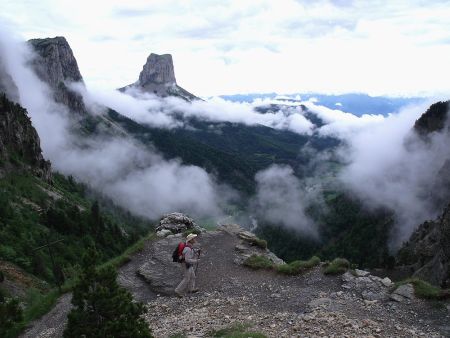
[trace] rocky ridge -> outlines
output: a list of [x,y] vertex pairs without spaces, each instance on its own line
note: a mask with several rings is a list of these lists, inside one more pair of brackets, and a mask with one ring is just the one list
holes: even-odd
[[[211,332],[238,323],[249,325],[255,331],[262,332],[269,337],[418,337],[441,337],[450,333],[450,327],[445,326],[444,317],[449,318],[450,310],[434,311],[430,305],[414,296],[409,284],[396,289],[390,279],[370,275],[367,271],[359,270],[336,277],[324,275],[320,266],[300,276],[284,276],[268,270],[253,271],[242,265],[243,260],[253,254],[274,254],[252,245],[255,236],[236,225],[227,225],[214,232],[201,233],[199,242],[205,252],[198,268],[198,285],[203,292],[181,299],[169,297],[182,274],[167,263],[160,265],[172,246],[178,242],[178,235],[171,235],[155,243],[150,255],[153,259],[141,266],[139,272],[157,296],[148,302],[149,312],[146,317],[156,337],[167,337],[177,334],[184,334],[188,337],[211,337]],[[169,279],[172,283],[164,285]],[[275,263],[280,264],[279,258]]]
[[56,102],[66,105],[72,112],[83,115],[86,114],[86,108],[80,95],[69,88],[71,83],[79,82],[83,83],[83,79],[79,70],[78,65],[71,48],[67,41],[64,37],[54,37],[56,38],[32,39],[28,41],[32,48],[37,54],[32,63],[33,68],[37,75],[41,80],[49,85],[53,92],[53,95]]

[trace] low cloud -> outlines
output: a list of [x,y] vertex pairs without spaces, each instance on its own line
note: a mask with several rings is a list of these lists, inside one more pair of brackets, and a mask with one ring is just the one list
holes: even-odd
[[[117,91],[109,91],[93,89],[87,90],[83,85],[75,84],[72,88],[79,92],[83,97],[87,106],[99,112],[107,106],[132,119],[137,122],[160,128],[176,128],[185,126],[189,118],[195,118],[205,121],[239,123],[250,126],[261,125],[282,130],[288,130],[299,134],[310,135],[316,132],[320,135],[344,138],[353,133],[384,120],[384,115],[370,115],[366,114],[359,117],[336,109],[334,110],[317,104],[314,100],[302,101],[298,98],[292,102],[286,100],[258,99],[251,103],[243,102],[231,102],[218,97],[213,97],[205,101],[188,102],[176,97],[170,97],[162,98],[152,94],[142,92],[135,88],[130,88],[124,93]],[[324,126],[319,127],[313,124],[305,115],[304,107],[325,122]],[[264,113],[257,112],[254,108],[263,106],[270,108]]]
[[268,168],[257,173],[255,179],[257,184],[256,195],[251,204],[251,209],[258,219],[261,219],[275,225],[281,225],[293,230],[314,238],[318,238],[318,229],[312,220],[306,215],[305,210],[310,203],[313,193],[306,191],[297,177],[295,176],[292,168],[288,166],[273,165]]

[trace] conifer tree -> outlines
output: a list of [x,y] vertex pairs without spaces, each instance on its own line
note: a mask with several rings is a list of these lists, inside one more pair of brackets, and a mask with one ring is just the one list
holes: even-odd
[[64,337],[134,337],[138,338],[145,337],[152,337],[151,332],[148,326],[141,316],[146,311],[142,304],[133,302],[131,294],[126,290],[118,285],[116,279],[117,273],[113,267],[111,266],[105,268],[97,269],[96,264],[98,260],[98,255],[96,251],[92,249],[87,252],[83,259],[83,268],[79,282],[73,292],[72,304],[75,306],[68,316],[68,322],[67,327],[64,333]]
[[[0,337],[4,337],[8,332],[8,330],[12,328],[14,324],[22,320],[22,312],[21,308],[17,299],[7,299],[3,294],[2,290],[0,288]],[[3,274],[0,270],[0,282],[2,282],[4,278]]]

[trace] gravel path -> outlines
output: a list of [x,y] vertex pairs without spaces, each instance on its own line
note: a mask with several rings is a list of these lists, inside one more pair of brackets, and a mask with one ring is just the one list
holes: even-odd
[[[255,271],[237,264],[239,256],[235,245],[242,244],[235,232],[226,230],[204,233],[198,237],[203,251],[198,269],[198,286],[201,291],[197,294],[180,299],[172,296],[170,292],[164,292],[180,281],[182,273],[180,264],[172,263],[170,255],[179,238],[162,239],[155,242],[147,242],[143,250],[132,257],[131,261],[119,269],[119,282],[134,294],[135,299],[147,303],[149,311],[146,318],[156,337],[169,337],[174,334],[184,333],[189,337],[208,337],[210,332],[236,323],[246,323],[256,331],[264,332],[269,337],[450,337],[450,303],[435,303],[414,299],[409,304],[390,301],[366,301],[352,289],[343,288],[342,278],[324,276],[320,266],[300,276],[284,276],[271,271]],[[64,319],[70,307],[70,295],[65,295],[59,301],[57,307],[34,324],[22,337],[60,337],[64,326]],[[165,285],[152,278],[155,274],[169,284]],[[143,278],[143,270],[151,272],[152,276]]]

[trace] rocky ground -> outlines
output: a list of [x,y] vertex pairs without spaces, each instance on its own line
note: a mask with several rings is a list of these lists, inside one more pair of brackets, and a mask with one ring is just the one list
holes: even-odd
[[[176,334],[183,334],[188,337],[208,337],[212,331],[238,323],[249,325],[252,330],[264,333],[270,337],[450,337],[450,303],[423,301],[414,297],[406,287],[395,300],[388,280],[368,275],[362,271],[356,276],[349,274],[342,276],[325,276],[319,266],[300,276],[287,276],[264,270],[255,271],[241,265],[242,260],[253,253],[264,254],[275,260],[269,252],[254,246],[243,236],[239,236],[240,228],[230,225],[218,231],[203,233],[198,237],[202,252],[198,270],[198,286],[201,292],[180,299],[173,296],[173,288],[180,281],[182,272],[181,264],[171,262],[171,253],[181,237],[173,236],[146,243],[144,250],[134,256],[119,272],[119,282],[132,292],[135,298],[148,304],[148,312],[145,317],[153,331],[155,337],[169,337]],[[70,302],[66,299],[66,306],[53,311],[60,316],[53,320],[55,313],[50,313],[32,327],[23,337],[60,337],[62,332],[61,317],[70,307]]]

